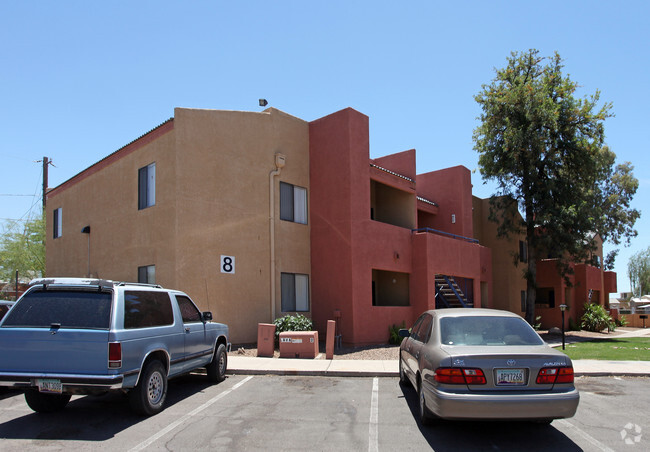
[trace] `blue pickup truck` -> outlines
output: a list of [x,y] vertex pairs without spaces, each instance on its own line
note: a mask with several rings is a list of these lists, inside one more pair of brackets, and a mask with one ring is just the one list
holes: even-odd
[[63,409],[73,394],[94,394],[114,390],[127,392],[132,409],[143,415],[154,415],[163,409],[166,397],[168,379],[204,367],[209,380],[216,383],[224,380],[227,366],[228,326],[213,322],[211,312],[201,312],[185,293],[156,286],[92,279],[56,278],[33,280],[31,286],[0,322],[0,385],[24,389],[26,402],[36,412],[50,412]]

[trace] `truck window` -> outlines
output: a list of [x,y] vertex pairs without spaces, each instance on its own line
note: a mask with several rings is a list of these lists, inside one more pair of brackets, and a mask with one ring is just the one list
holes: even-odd
[[183,322],[186,323],[201,322],[202,320],[200,312],[193,303],[188,297],[176,295],[176,299],[177,299],[182,316]]
[[97,329],[108,329],[110,322],[112,292],[67,290],[36,290],[29,292],[9,311],[2,327],[50,328],[57,324],[62,328]]
[[125,301],[124,310],[124,328],[129,329],[162,326],[173,324],[173,313],[169,296],[166,292],[140,291],[125,291],[124,299]]

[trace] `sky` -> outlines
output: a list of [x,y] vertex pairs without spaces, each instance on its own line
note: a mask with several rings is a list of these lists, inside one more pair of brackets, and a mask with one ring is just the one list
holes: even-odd
[[[650,111],[650,2],[642,1],[424,1],[242,1],[60,1],[0,0],[0,222],[28,219],[38,213],[41,205],[43,156],[54,161],[49,168],[49,185],[52,189],[173,116],[174,107],[228,110],[262,111],[257,99],[267,98],[269,105],[309,122],[349,106],[369,116],[371,159],[415,148],[418,174],[462,164],[473,172],[474,195],[485,198],[494,193],[494,185],[482,183],[472,137],[481,110],[473,97],[495,77],[495,68],[504,67],[511,52],[538,49],[543,56],[552,56],[556,50],[564,60],[564,73],[579,83],[578,98],[601,92],[601,102],[612,102],[615,116],[605,121],[606,143],[617,154],[617,163],[631,162],[640,185],[631,206],[643,212],[635,227],[639,234],[628,247],[621,247],[615,266],[619,292],[630,291],[626,265],[633,254],[650,247],[650,155],[647,136]],[[605,244],[605,254],[614,247]]]

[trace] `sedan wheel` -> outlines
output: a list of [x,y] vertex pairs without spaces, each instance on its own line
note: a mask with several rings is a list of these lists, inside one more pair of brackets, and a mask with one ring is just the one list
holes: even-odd
[[419,381],[418,388],[419,408],[420,420],[423,425],[430,425],[432,420],[431,414],[426,405],[424,394],[423,386],[421,381]]
[[403,368],[403,364],[401,358],[399,360],[399,381],[400,385],[405,385],[409,382],[408,381]]

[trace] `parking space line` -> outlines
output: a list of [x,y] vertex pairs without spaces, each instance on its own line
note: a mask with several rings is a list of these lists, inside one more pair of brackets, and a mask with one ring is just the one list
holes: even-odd
[[374,452],[378,451],[378,381],[379,381],[377,377],[374,377],[373,380],[369,425],[369,445],[368,452]]
[[231,388],[219,394],[200,406],[180,418],[146,440],[142,442],[130,450],[130,452],[136,452],[144,449],[163,436],[176,428],[193,416],[208,408],[210,406],[222,398],[234,391],[253,378],[253,376],[249,376],[237,384],[236,384]]
[[604,444],[600,442],[593,437],[565,419],[560,419],[553,422],[559,424],[568,428],[576,433],[595,447],[604,452],[613,452],[615,451]]

